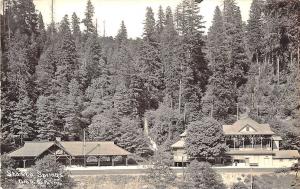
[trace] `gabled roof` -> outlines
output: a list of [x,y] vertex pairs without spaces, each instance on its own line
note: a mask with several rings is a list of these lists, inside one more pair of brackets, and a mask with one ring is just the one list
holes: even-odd
[[171,148],[184,148],[185,142],[185,141],[181,139],[181,140],[178,141],[172,145],[171,144]]
[[[275,134],[271,129],[269,124],[260,124],[250,118],[245,118],[237,121],[234,124],[230,125],[223,125],[223,130],[225,135],[259,135],[257,134],[266,135],[273,135]],[[253,130],[248,132],[242,131],[246,126],[248,126],[252,128]]]
[[296,150],[280,150],[275,152],[277,153],[275,154],[274,159],[300,159],[300,156],[298,151]]
[[37,157],[47,150],[48,149],[56,143],[54,141],[50,142],[28,142],[26,141],[23,147],[20,148],[8,154],[8,156],[15,157]]
[[180,136],[181,137],[186,137],[187,133],[186,129]]
[[[101,155],[105,156],[104,155],[108,156],[113,155],[120,155],[120,156],[124,155],[128,155],[131,153],[127,151],[114,144],[113,142],[93,142],[87,141],[89,142],[86,142],[85,154],[88,155],[96,155],[94,156]],[[82,141],[63,141],[59,143],[74,156],[83,156],[84,154],[84,145]]]
[[35,142],[28,142],[26,141],[23,147],[20,148],[8,154],[8,156],[13,157],[37,157],[54,145],[56,145],[66,152],[68,154],[75,156],[93,155],[97,156],[98,155],[107,156],[118,155],[122,156],[131,154],[127,151],[114,144],[113,142],[89,142],[91,141],[86,142],[86,147],[84,153],[84,146],[82,141],[73,141],[67,142],[67,141]]

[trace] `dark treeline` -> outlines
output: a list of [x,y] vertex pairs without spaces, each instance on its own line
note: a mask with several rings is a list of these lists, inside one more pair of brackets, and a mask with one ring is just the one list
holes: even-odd
[[[299,74],[300,2],[296,0],[253,0],[250,12],[250,17],[247,23],[242,22],[240,9],[233,0],[224,0],[224,6],[216,8],[212,25],[205,36],[202,17],[199,12],[199,3],[189,0],[183,0],[172,13],[171,7],[159,7],[157,16],[149,6],[146,10],[142,39],[128,39],[126,25],[122,20],[117,36],[113,37],[102,37],[98,35],[94,21],[94,8],[90,0],[87,3],[84,18],[79,18],[74,12],[71,16],[65,15],[59,23],[51,23],[46,27],[41,14],[36,11],[32,0],[5,0],[4,5],[4,13],[1,17],[1,125],[1,144],[2,152],[8,151],[19,146],[26,140],[53,140],[58,136],[66,140],[82,140],[84,128],[90,140],[110,140],[130,151],[139,155],[145,156],[151,153],[150,142],[143,132],[144,122],[148,123],[149,134],[158,146],[162,146],[168,149],[190,123],[198,121],[203,117],[212,116],[217,122],[230,124],[237,119],[237,114],[247,114],[258,121],[269,122],[275,131],[284,138],[286,148],[299,149],[300,111]],[[84,31],[79,30],[82,23]]]

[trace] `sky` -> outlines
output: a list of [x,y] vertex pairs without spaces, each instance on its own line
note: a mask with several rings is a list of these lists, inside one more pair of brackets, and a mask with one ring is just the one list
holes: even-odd
[[[174,10],[177,5],[182,1],[180,0],[91,0],[95,8],[95,24],[97,18],[98,32],[100,35],[104,35],[104,24],[105,26],[105,32],[106,36],[115,36],[119,30],[121,21],[124,20],[128,32],[128,36],[131,38],[141,37],[143,30],[143,25],[147,6],[151,6],[154,11],[156,19],[157,17],[157,11],[160,4],[165,9],[168,5]],[[83,20],[87,0],[54,0],[54,16],[55,22],[59,22],[66,13],[70,18],[74,11]],[[210,26],[214,11],[216,6],[222,6],[222,0],[204,0],[200,5],[200,14],[204,17],[203,21],[205,21],[206,31]],[[45,23],[49,24],[51,20],[51,0],[33,0],[37,10],[42,13]],[[243,20],[247,21],[252,0],[236,0],[238,6],[240,6]]]

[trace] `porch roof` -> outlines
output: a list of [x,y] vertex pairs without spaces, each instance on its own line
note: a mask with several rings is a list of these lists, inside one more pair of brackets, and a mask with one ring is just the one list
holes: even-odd
[[[94,142],[88,141],[87,143],[86,141],[85,155],[91,155],[98,156],[96,155],[103,156],[123,156],[128,155],[131,153],[116,145],[112,142]],[[82,141],[63,141],[59,143],[66,149],[74,156],[84,156],[84,145]]]
[[248,150],[230,150],[225,153],[228,155],[274,155],[275,153],[275,151],[268,150],[262,149],[250,149]]
[[47,150],[48,149],[56,143],[54,142],[28,142],[26,141],[23,147],[21,147],[12,152],[8,154],[8,156],[13,157],[37,157]]
[[26,141],[23,147],[20,148],[8,154],[8,156],[13,157],[37,157],[47,150],[55,144],[63,150],[68,154],[72,156],[82,156],[86,155],[101,156],[123,156],[128,155],[131,153],[127,151],[116,145],[112,142],[93,142],[87,141],[86,143],[85,152],[84,150],[84,146],[82,141],[57,141],[37,142],[33,141],[28,142]]

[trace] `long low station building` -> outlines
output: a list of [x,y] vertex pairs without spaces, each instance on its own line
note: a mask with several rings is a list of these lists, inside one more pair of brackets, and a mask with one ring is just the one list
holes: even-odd
[[85,141],[87,142],[79,141],[61,141],[59,138],[54,141],[26,141],[24,145],[20,148],[15,150],[8,154],[8,156],[15,160],[18,163],[18,167],[26,168],[34,164],[36,160],[41,159],[47,155],[51,155],[55,156],[56,160],[61,163],[68,166],[75,165],[82,166],[91,165],[98,166],[105,165],[109,165],[113,166],[118,164],[127,165],[128,163],[128,156],[131,153],[111,142],[106,142]]

